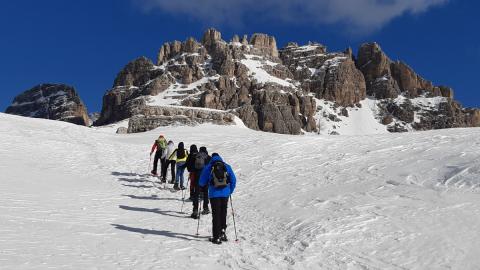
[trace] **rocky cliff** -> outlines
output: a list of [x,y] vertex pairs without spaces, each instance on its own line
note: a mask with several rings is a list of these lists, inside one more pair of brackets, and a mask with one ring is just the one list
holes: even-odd
[[80,125],[89,126],[89,117],[87,113],[87,110],[74,88],[63,84],[41,84],[15,97],[12,105],[6,109],[6,113],[37,118],[41,118],[64,121]]
[[126,65],[118,74],[111,89],[106,92],[100,117],[95,124],[100,125],[111,123],[144,113],[149,107],[162,106],[173,106],[200,107],[234,113],[250,128],[263,131],[290,134],[318,131],[320,122],[330,127],[328,133],[335,134],[334,130],[342,121],[358,111],[368,99],[369,112],[378,124],[384,125],[384,129],[393,132],[439,128],[478,126],[480,111],[473,109],[465,109],[453,99],[453,89],[436,85],[415,73],[406,63],[390,60],[377,43],[362,44],[355,57],[350,47],[343,52],[328,52],[324,44],[312,43],[301,46],[293,42],[278,50],[275,37],[258,33],[240,38],[236,34],[229,42],[223,39],[221,33],[213,29],[208,29],[199,41],[191,37],[182,42],[178,41],[166,43],[160,47],[156,63],[144,57],[139,58]]

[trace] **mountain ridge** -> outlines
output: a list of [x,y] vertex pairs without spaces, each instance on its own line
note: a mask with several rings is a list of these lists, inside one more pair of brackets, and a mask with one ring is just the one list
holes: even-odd
[[[146,57],[140,57],[130,62],[117,74],[112,87],[104,94],[102,110],[94,125],[105,125],[136,116],[143,117],[160,125],[166,125],[183,117],[205,118],[178,110],[172,115],[172,110],[148,109],[153,106],[165,108],[171,106],[200,107],[225,111],[235,114],[251,129],[287,134],[301,134],[305,132],[318,132],[323,130],[328,134],[342,134],[342,119],[355,112],[367,98],[375,100],[371,110],[372,117],[390,132],[480,126],[480,110],[465,108],[454,99],[453,89],[440,85],[436,85],[420,76],[407,64],[399,60],[392,61],[376,42],[362,44],[354,56],[351,47],[342,52],[328,52],[325,45],[311,42],[302,46],[290,41],[285,47],[278,49],[275,37],[255,32],[251,37],[234,35],[229,42],[223,40],[220,32],[210,27],[203,35],[201,42],[192,37],[182,41],[165,42],[158,51],[156,63]],[[324,108],[328,102],[329,109]]]

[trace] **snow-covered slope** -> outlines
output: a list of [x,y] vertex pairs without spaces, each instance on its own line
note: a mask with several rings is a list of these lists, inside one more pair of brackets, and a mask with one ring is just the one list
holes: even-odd
[[[386,134],[363,136],[291,136],[259,132],[232,126],[171,127],[139,134],[116,135],[114,127],[92,129],[61,122],[26,118],[0,114],[0,269],[339,269],[478,269],[480,259],[477,255],[480,245],[480,129],[461,129],[401,134]],[[203,216],[200,222],[200,237],[195,236],[197,221],[187,218],[191,209],[190,203],[185,203],[186,213],[181,213],[181,193],[159,188],[147,174],[150,145],[160,132],[176,142],[183,141],[187,144],[206,145],[210,151],[221,153],[237,172],[238,188],[233,198],[240,242],[231,241],[219,246],[210,244],[206,239],[210,234],[210,216]],[[229,209],[228,235],[231,240],[235,238]]]
[[[350,107],[337,107],[333,102],[316,99],[317,107],[317,112],[315,118],[320,128],[320,134],[325,135],[358,135],[381,134],[388,133],[386,126],[381,124],[376,117],[377,101],[369,98],[368,98],[359,102],[360,106]],[[342,116],[342,110],[346,112]]]

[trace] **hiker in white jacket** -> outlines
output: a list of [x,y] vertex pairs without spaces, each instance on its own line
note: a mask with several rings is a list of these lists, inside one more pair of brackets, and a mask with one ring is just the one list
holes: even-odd
[[168,183],[174,183],[175,177],[175,167],[176,163],[175,158],[170,159],[167,157],[170,157],[174,151],[175,150],[175,146],[173,141],[172,140],[168,141],[168,142],[166,151],[163,152],[162,159],[166,159],[164,171],[162,169],[163,174],[162,175],[162,182],[166,182],[166,177],[169,164],[171,167],[171,181]]

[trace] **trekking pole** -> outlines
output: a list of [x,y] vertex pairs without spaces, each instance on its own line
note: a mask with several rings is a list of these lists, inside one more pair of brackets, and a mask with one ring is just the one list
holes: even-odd
[[151,169],[150,171],[151,165],[151,158],[152,158],[150,153],[150,158],[148,168],[147,174],[151,174]]
[[[183,213],[183,209],[185,201],[185,193],[186,195],[185,189],[182,189],[182,202],[181,213]],[[190,176],[187,180],[187,186],[186,184],[187,188],[189,183],[190,178]]]
[[232,210],[232,214],[234,226],[235,234],[235,239],[236,237],[235,241],[238,242],[237,232],[236,228],[235,217],[233,205],[232,197],[230,194],[230,201]]
[[199,236],[199,227],[201,215],[202,205],[200,205],[200,201],[198,200],[199,205],[198,208],[199,209],[198,216],[197,229],[196,236]]

